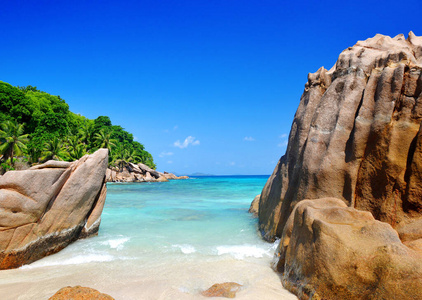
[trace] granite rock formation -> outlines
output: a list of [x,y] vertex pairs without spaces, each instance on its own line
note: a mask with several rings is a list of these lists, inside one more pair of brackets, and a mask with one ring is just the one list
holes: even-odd
[[281,158],[261,194],[259,209],[259,225],[264,238],[271,241],[281,236],[285,224],[295,205],[301,200],[331,197],[342,199],[348,206],[371,212],[377,220],[389,223],[394,228],[405,227],[421,218],[422,206],[422,133],[421,129],[422,111],[422,39],[411,32],[406,40],[402,34],[392,38],[379,34],[365,41],[360,41],[354,46],[343,51],[335,65],[331,70],[320,68],[316,73],[308,75],[308,80],[292,125],[286,154]]
[[282,238],[276,254],[276,269],[281,272],[283,285],[302,299],[418,299],[422,299],[422,97],[422,38],[410,32],[407,40],[402,34],[392,38],[380,35],[358,43],[342,52],[334,67],[328,70],[321,68],[314,74],[310,74],[291,128],[286,154],[281,158],[259,197],[259,226],[262,236],[269,241]]
[[325,198],[313,200],[303,200],[296,205],[285,226],[279,246],[277,250],[276,269],[283,274],[282,281],[285,287],[296,294],[301,299],[422,299],[422,254],[407,247],[402,243],[397,232],[387,223],[375,220],[370,212],[362,211],[347,206],[342,200],[333,198]]
[[0,178],[0,269],[15,268],[59,251],[75,240],[92,235],[97,234],[99,227],[106,194],[105,174],[108,162],[108,149],[101,149],[91,155],[87,155],[75,162],[66,162],[50,161],[23,171],[9,171]]
[[129,162],[120,168],[107,169],[106,178],[106,182],[167,182],[168,180],[179,179],[188,179],[188,176],[181,176],[179,177],[171,173],[166,172],[162,173],[157,171],[150,168],[146,165],[141,163],[135,164]]
[[258,217],[259,205],[260,195],[257,195],[252,202],[248,211],[250,213],[255,217]]

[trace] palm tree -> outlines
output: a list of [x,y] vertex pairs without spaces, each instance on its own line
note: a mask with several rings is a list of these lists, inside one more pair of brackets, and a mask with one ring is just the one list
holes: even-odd
[[23,134],[24,130],[24,124],[19,124],[15,121],[8,121],[1,122],[0,126],[3,130],[0,130],[0,154],[2,155],[4,160],[11,159],[11,165],[14,166],[14,155],[18,156],[22,154],[22,151],[26,149],[26,145],[25,144],[29,142],[28,134]]
[[72,150],[68,152],[69,155],[72,160],[77,160],[79,159],[86,154],[87,154],[86,147],[84,144],[79,144],[73,148],[72,149]]
[[53,139],[49,141],[44,144],[44,149],[43,153],[44,155],[42,159],[43,161],[52,160],[64,160],[66,157],[66,149],[61,141],[61,140],[56,137],[53,138]]
[[130,150],[126,148],[126,149],[119,145],[119,146],[116,147],[115,156],[113,156],[113,160],[110,164],[117,166],[121,172],[124,166],[128,166],[129,162],[134,163],[139,162],[141,161],[141,157],[137,154],[136,150],[132,149]]
[[67,138],[66,146],[68,147],[68,151],[70,151],[75,150],[80,143],[80,142],[77,136],[73,135],[72,135]]
[[116,146],[117,140],[111,138],[111,134],[110,132],[106,132],[102,129],[99,131],[100,132],[95,134],[95,139],[97,142],[99,146],[99,148],[107,148],[111,154],[112,151],[111,150],[112,146]]
[[92,141],[92,137],[94,128],[93,129],[93,124],[89,122],[87,122],[79,129],[79,133],[78,133],[81,138],[82,142],[86,144],[88,148],[89,147],[93,145],[91,145]]
[[31,164],[35,164],[39,162],[39,158],[41,157],[41,150],[35,147],[28,147],[25,154],[27,155],[29,163]]

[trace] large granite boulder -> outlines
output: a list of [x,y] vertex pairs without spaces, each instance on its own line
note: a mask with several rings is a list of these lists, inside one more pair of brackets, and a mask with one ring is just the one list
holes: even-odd
[[282,281],[285,287],[304,299],[422,299],[422,74],[422,37],[416,37],[411,31],[407,39],[402,34],[392,38],[378,35],[343,51],[332,70],[321,68],[315,73],[308,75],[308,80],[292,125],[286,154],[281,158],[263,190],[259,200],[259,227],[264,238],[270,241],[281,238],[277,254],[276,269],[282,273]]
[[308,75],[308,80],[292,125],[286,154],[281,158],[261,194],[259,209],[259,226],[264,238],[270,241],[281,236],[288,218],[296,204],[303,199],[316,199],[326,197],[334,197],[342,200],[348,206],[371,212],[376,219],[388,223],[394,228],[412,228],[411,224],[422,218],[422,133],[421,129],[422,113],[422,37],[417,37],[411,31],[407,39],[402,34],[393,38],[379,34],[365,41],[360,41],[354,46],[343,51],[334,67],[330,70],[320,68],[316,73]]
[[108,162],[108,149],[101,149],[91,155],[87,155],[75,162],[64,162],[50,161],[24,171],[10,171],[0,178],[0,269],[15,268],[59,251],[78,238],[86,237],[97,233],[100,225],[101,215],[106,195],[105,175]]
[[422,299],[422,254],[407,247],[401,242],[398,234],[389,224],[375,220],[370,212],[361,211],[347,206],[342,200],[333,198],[326,198],[314,200],[303,200],[296,205],[285,226],[277,252],[276,269],[283,274],[282,279],[283,285],[302,299]]

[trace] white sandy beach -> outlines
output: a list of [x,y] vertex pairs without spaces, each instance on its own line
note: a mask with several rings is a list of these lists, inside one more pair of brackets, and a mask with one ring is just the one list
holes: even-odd
[[[171,254],[159,263],[134,260],[120,260],[61,265],[60,261],[70,263],[64,255],[60,253],[19,269],[0,271],[0,282],[1,300],[37,300],[47,299],[62,287],[79,285],[91,287],[108,294],[117,299],[125,300],[146,299],[207,299],[198,293],[212,285],[212,284],[233,281],[243,285],[242,290],[237,293],[236,299],[284,299],[298,299],[282,287],[279,276],[269,268],[270,258],[264,262],[262,258],[258,260],[250,259],[246,260],[238,260],[227,256],[223,259],[219,258],[212,258],[207,261],[198,261],[190,259],[179,261],[172,260]],[[98,260],[107,260],[107,257],[97,257]],[[57,264],[49,266],[42,265]]]

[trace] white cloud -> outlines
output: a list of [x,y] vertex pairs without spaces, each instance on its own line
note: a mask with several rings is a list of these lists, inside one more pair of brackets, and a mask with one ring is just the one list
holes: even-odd
[[134,141],[138,141],[138,139],[135,135],[133,139]]
[[200,141],[195,139],[195,137],[189,136],[183,141],[183,143],[180,142],[180,140],[177,140],[173,145],[181,149],[188,147],[190,145],[194,146],[199,145],[200,145]]
[[256,140],[252,137],[250,136],[248,137],[247,135],[246,138],[245,136],[243,140],[246,141],[254,141]]
[[169,164],[172,164],[174,162],[170,160],[166,162]]
[[173,152],[166,152],[164,151],[160,153],[159,156],[160,157],[169,156],[173,155]]
[[288,144],[288,134],[284,133],[280,135],[279,136],[280,140],[281,138],[281,142],[276,146],[283,148],[285,148]]
[[233,166],[237,163],[233,162],[230,162],[229,165],[231,166]]
[[178,125],[174,125],[176,126],[173,126],[172,130],[170,129],[164,129],[163,132],[168,133],[170,133],[170,131],[176,131],[178,129]]
[[286,140],[282,142],[277,145],[279,147],[284,147],[288,145],[288,141]]

